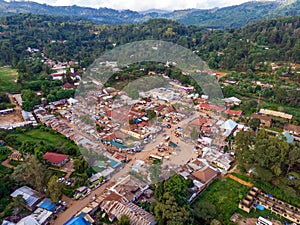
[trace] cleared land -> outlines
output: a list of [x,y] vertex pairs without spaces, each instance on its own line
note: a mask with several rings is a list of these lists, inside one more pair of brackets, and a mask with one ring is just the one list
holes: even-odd
[[0,115],[0,124],[10,124],[20,122],[24,121],[23,120],[22,116],[19,112],[15,111],[12,113],[4,115]]
[[18,74],[16,70],[11,68],[6,68],[0,67],[0,91],[6,92],[10,92],[13,93],[17,92],[17,85],[16,81],[18,77]]

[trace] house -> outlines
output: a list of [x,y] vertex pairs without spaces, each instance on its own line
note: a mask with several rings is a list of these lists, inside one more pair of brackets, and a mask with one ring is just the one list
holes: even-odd
[[237,123],[230,119],[230,120],[225,121],[220,127],[221,130],[224,131],[223,135],[227,137],[228,137],[237,129],[238,125]]
[[211,111],[222,112],[223,110],[223,108],[219,106],[210,104],[208,103],[202,103],[199,105],[199,109],[205,111]]
[[233,110],[227,109],[225,112],[226,114],[230,116],[241,117],[243,113],[243,111],[241,110]]
[[70,89],[74,89],[76,87],[74,85],[69,83],[66,83],[62,86],[64,90]]
[[15,109],[12,108],[8,109],[0,110],[0,114],[2,115],[9,114],[15,111],[13,110]]
[[300,126],[298,126],[290,124],[285,124],[284,126],[284,130],[285,132],[289,132],[290,134],[299,135],[300,135]]
[[108,216],[109,219],[112,223],[115,219],[119,219],[122,215],[127,215],[130,219],[130,223],[133,225],[152,225],[156,224],[155,218],[153,215],[131,202],[128,202],[128,200],[120,195],[113,191],[109,191],[111,192],[106,193],[106,195],[103,199],[100,204],[100,210],[105,212]]
[[43,158],[50,162],[52,165],[59,166],[59,167],[63,165],[67,161],[69,156],[64,154],[62,154],[51,152],[46,152],[43,156]]
[[268,116],[260,114],[261,113],[253,113],[251,116],[251,118],[256,118],[260,120],[260,124],[263,126],[267,127],[271,127],[272,123],[272,118]]
[[65,74],[58,73],[54,73],[52,74],[51,75],[53,80],[62,80],[64,75]]
[[21,153],[18,151],[13,151],[13,152],[8,158],[11,160],[19,161],[23,161],[23,159]]
[[197,180],[204,184],[208,185],[209,184],[218,176],[218,172],[215,171],[215,170],[208,166],[205,166],[199,170],[192,173],[192,176]]
[[66,225],[90,225],[94,223],[94,221],[89,215],[89,214],[84,213],[80,213],[80,215],[71,217],[71,219],[70,219],[65,223],[63,224]]
[[26,204],[27,207],[32,211],[36,209],[37,205],[42,199],[42,195],[38,192],[26,186],[22,186],[24,187],[19,188],[13,192],[10,196],[14,198],[20,195],[21,195],[24,200],[25,200]]
[[284,119],[291,120],[293,116],[293,115],[277,111],[265,109],[260,109],[259,113],[265,115],[273,116],[275,117],[279,117]]
[[227,107],[236,105],[240,105],[242,102],[241,100],[235,97],[231,97],[223,99],[226,104]]

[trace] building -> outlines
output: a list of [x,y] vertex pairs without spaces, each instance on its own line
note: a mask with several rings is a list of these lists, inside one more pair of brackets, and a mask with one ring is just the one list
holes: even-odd
[[126,198],[112,191],[107,193],[106,194],[106,195],[102,201],[101,200],[100,207],[101,211],[103,211],[107,214],[110,221],[112,222],[116,219],[118,219],[123,215],[127,215],[130,219],[132,225],[152,225],[156,224],[155,217],[151,214],[141,208],[133,203],[128,201]]
[[243,113],[243,111],[241,110],[233,110],[227,109],[225,112],[226,114],[230,116],[241,117]]
[[224,122],[220,127],[221,130],[225,132],[222,134],[227,137],[228,137],[237,129],[238,125],[237,123],[232,120],[228,120]]
[[205,166],[199,170],[192,173],[192,176],[199,181],[204,184],[209,185],[218,175],[218,174],[215,170],[208,166]]
[[0,110],[0,114],[2,115],[9,114],[14,112],[14,110],[15,109],[12,108],[8,109]]
[[253,113],[251,116],[251,118],[256,118],[260,120],[260,124],[263,126],[267,127],[271,127],[272,123],[272,118],[268,116],[257,113]]
[[74,89],[76,87],[72,84],[70,83],[66,83],[63,85],[63,89],[66,90],[70,89]]
[[233,106],[235,105],[239,105],[243,102],[241,100],[235,97],[228,97],[230,98],[225,98],[224,101],[225,102],[227,107]]
[[42,199],[42,195],[38,192],[26,186],[24,186],[14,191],[10,196],[14,198],[20,195],[22,196],[22,197],[25,201],[28,208],[29,209],[33,211],[37,206],[37,205]]
[[265,115],[273,116],[275,117],[279,117],[284,119],[291,120],[293,116],[293,115],[277,111],[265,109],[260,109],[259,113]]
[[76,216],[74,216],[69,220],[65,223],[63,224],[66,225],[89,225],[93,224],[94,220],[88,215],[90,214],[82,213],[80,215]]
[[43,156],[43,158],[50,162],[52,165],[59,166],[59,167],[63,165],[63,164],[67,162],[69,156],[64,154],[62,154],[51,152],[46,152]]
[[284,131],[294,135],[300,135],[300,126],[298,126],[290,124],[285,124],[284,127]]

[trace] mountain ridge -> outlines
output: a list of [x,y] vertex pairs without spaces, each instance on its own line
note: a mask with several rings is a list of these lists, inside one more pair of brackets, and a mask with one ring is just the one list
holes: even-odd
[[233,28],[238,28],[259,21],[270,18],[276,18],[284,16],[289,16],[300,15],[300,0],[288,0],[266,1],[252,1],[237,5],[220,8],[204,9],[190,9],[176,10],[169,12],[153,9],[148,11],[140,12],[129,10],[118,10],[107,8],[92,8],[73,5],[74,6],[54,6],[32,2],[17,2],[19,1],[8,2],[0,0],[0,15],[4,15],[16,13],[26,13],[54,15],[76,16],[91,20],[97,23],[113,25],[124,24],[132,24],[141,23],[154,18],[163,18],[173,20],[181,23],[187,26],[192,25],[203,27],[218,28],[222,29]]

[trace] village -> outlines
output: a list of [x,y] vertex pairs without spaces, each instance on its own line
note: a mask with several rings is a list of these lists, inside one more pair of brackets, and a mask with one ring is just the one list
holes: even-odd
[[[73,215],[66,214],[72,203],[64,201],[54,204],[39,193],[26,186],[17,189],[11,196],[22,195],[33,214],[21,220],[18,224],[27,223],[32,220],[32,224],[45,224],[50,223],[59,224],[88,224],[94,224],[93,216],[100,211],[106,213],[111,222],[125,214],[129,217],[133,224],[155,224],[155,217],[134,203],[141,201],[153,201],[153,191],[149,187],[151,183],[168,179],[174,172],[186,179],[192,179],[194,187],[188,202],[190,203],[219,176],[226,176],[235,160],[235,153],[228,145],[228,140],[239,132],[251,129],[238,121],[243,115],[243,110],[232,110],[231,106],[239,106],[243,102],[235,97],[224,98],[220,105],[210,102],[210,97],[206,95],[193,94],[193,86],[184,86],[179,82],[164,75],[151,72],[149,76],[161,76],[168,81],[168,85],[139,93],[139,98],[134,100],[128,96],[126,92],[110,87],[104,87],[99,81],[91,81],[97,88],[77,97],[51,102],[42,99],[42,104],[35,106],[32,112],[21,110],[22,100],[20,93],[12,96],[12,103],[17,104],[15,109],[1,110],[0,114],[5,116],[14,113],[19,113],[20,122],[1,124],[0,130],[9,130],[26,126],[37,126],[39,122],[63,135],[83,148],[81,152],[89,163],[90,161],[97,172],[89,178],[89,186],[78,187],[74,192],[74,201],[81,199],[90,199]],[[292,119],[292,115],[266,109],[260,109],[258,113],[253,113],[250,117],[259,119],[261,125],[267,128],[271,126],[273,117],[279,117],[288,120],[283,131],[288,141],[299,140],[300,127],[287,123]],[[48,152],[42,157],[69,174],[72,170],[72,157],[62,154]],[[53,80],[62,80],[66,73],[67,65],[63,64],[53,65]],[[70,77],[76,81],[74,84],[67,83],[63,84],[63,89],[74,89],[82,78],[79,73],[70,68]],[[66,176],[59,178],[58,182],[63,182],[67,185],[72,185],[73,180]],[[283,214],[283,216],[298,223],[300,217]],[[17,151],[10,157],[20,160],[21,156]],[[159,161],[158,173],[153,166]],[[249,203],[242,199],[241,206]]]

